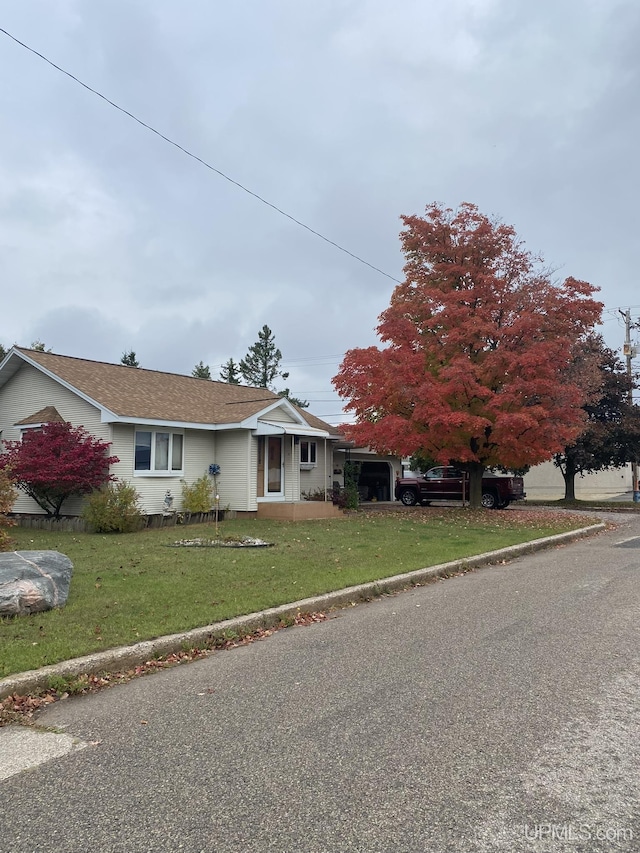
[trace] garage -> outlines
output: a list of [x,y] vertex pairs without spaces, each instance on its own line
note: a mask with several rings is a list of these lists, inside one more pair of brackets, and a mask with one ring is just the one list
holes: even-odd
[[393,500],[393,468],[391,462],[379,461],[362,461],[358,485],[359,501],[388,501]]

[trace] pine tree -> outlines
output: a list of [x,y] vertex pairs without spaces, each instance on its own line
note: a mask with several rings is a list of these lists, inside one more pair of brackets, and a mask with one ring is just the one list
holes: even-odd
[[121,360],[121,364],[132,367],[136,368],[140,366],[138,360],[137,362],[136,354],[133,350],[123,353]]
[[309,407],[309,402],[298,398],[291,395],[289,388],[286,388],[278,392],[279,396],[283,397],[290,401],[293,405],[299,408],[305,409]]
[[221,368],[220,375],[221,381],[231,384],[238,385],[240,384],[240,372],[239,365],[231,357]]
[[282,358],[281,351],[276,347],[273,333],[268,326],[264,325],[258,335],[258,340],[249,349],[245,358],[240,360],[239,369],[246,383],[251,386],[266,388],[273,390],[273,383],[276,377],[288,378],[289,374],[280,370],[280,365]]
[[202,379],[211,379],[211,375],[209,366],[200,361],[194,368],[192,371],[192,377]]

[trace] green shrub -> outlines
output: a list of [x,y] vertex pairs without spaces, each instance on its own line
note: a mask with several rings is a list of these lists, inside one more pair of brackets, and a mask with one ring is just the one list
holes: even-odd
[[15,523],[7,517],[7,513],[11,511],[13,504],[16,500],[17,494],[12,482],[7,472],[0,469],[0,551],[8,550],[12,544],[12,540],[7,536],[6,532],[1,529],[4,526],[9,526]]
[[361,470],[361,462],[350,461],[346,461],[344,468],[344,483],[345,507],[348,509],[357,509],[359,502],[358,483]]
[[141,529],[145,526],[146,520],[138,505],[139,495],[134,487],[125,481],[118,481],[107,485],[89,496],[83,513],[83,517],[92,530],[97,533],[122,533],[133,532]]
[[191,513],[206,513],[210,511],[214,505],[216,492],[214,483],[208,475],[204,474],[190,485],[182,480],[182,507],[183,511]]

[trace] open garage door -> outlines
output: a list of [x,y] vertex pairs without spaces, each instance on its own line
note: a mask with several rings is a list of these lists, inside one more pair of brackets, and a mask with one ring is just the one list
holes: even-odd
[[361,501],[388,501],[393,500],[393,469],[390,462],[378,461],[362,461],[358,485],[359,497]]

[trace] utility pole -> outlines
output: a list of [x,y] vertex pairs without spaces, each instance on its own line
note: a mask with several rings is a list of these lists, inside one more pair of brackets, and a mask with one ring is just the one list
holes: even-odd
[[[632,346],[631,339],[631,313],[629,308],[626,312],[620,311],[625,320],[625,340],[623,348],[623,353],[626,358],[627,370],[627,374],[629,385],[629,404],[633,406],[633,388],[632,359],[637,353],[636,348]],[[633,498],[635,502],[640,499],[640,489],[638,479],[638,455],[636,450],[633,459],[631,463],[632,467],[632,482]]]

